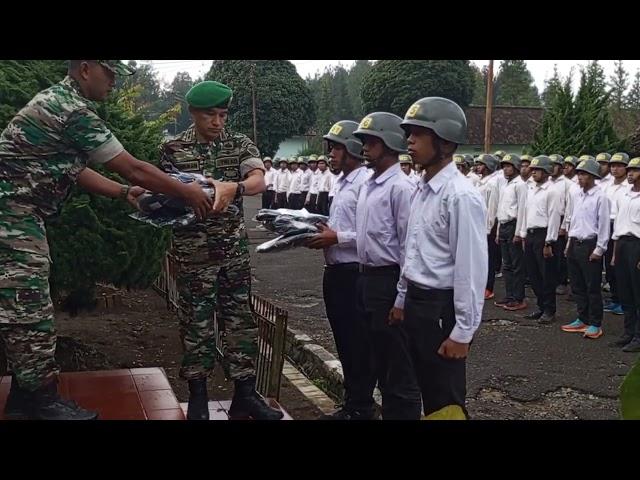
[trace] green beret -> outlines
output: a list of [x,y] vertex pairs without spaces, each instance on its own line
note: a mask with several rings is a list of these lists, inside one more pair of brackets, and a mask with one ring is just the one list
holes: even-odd
[[221,83],[214,81],[203,81],[193,86],[187,93],[185,97],[188,104],[193,107],[205,109],[210,108],[227,108],[232,98],[232,90],[227,86]]

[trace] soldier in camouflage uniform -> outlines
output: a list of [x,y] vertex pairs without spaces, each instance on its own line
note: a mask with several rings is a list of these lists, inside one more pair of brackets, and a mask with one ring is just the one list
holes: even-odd
[[247,136],[229,131],[225,126],[232,91],[225,85],[209,80],[196,85],[187,93],[186,98],[194,124],[176,138],[161,146],[161,164],[170,170],[175,167],[182,171],[202,174],[216,181],[216,203],[213,210],[222,210],[230,202],[239,209],[239,213],[226,212],[190,226],[174,230],[173,253],[178,262],[177,287],[180,295],[178,317],[184,353],[180,375],[189,382],[190,394],[187,419],[204,420],[209,418],[206,378],[213,372],[216,354],[214,315],[222,335],[223,365],[226,376],[235,380],[235,390],[230,412],[231,417],[250,417],[256,419],[280,419],[283,413],[269,407],[255,390],[255,361],[257,353],[257,326],[253,319],[250,304],[251,274],[248,241],[242,210],[243,206],[242,194],[254,195],[265,191],[264,173],[265,169],[257,147]]
[[12,418],[83,420],[95,419],[98,415],[61,398],[57,392],[57,377],[59,370],[54,357],[56,342],[53,307],[49,290],[50,258],[44,220],[55,213],[76,182],[86,190],[109,197],[125,199],[134,204],[137,196],[145,190],[140,187],[128,187],[107,179],[87,166],[103,164],[132,182],[152,190],[183,198],[203,217],[211,210],[213,202],[197,184],[189,186],[172,179],[155,167],[132,157],[97,115],[94,102],[104,100],[115,85],[115,74],[130,75],[134,71],[117,60],[75,60],[69,62],[68,76],[60,82],[37,94],[9,123],[0,136],[0,265],[0,337],[3,342],[12,379],[11,387],[5,408],[5,416]]

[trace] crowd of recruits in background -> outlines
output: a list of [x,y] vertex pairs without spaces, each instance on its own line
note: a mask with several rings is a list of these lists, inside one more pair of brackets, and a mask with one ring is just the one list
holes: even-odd
[[[482,193],[487,209],[487,242],[489,253],[489,267],[485,296],[486,300],[494,298],[493,286],[497,271],[505,278],[505,297],[493,303],[509,311],[528,309],[524,293],[525,284],[531,285],[537,299],[537,309],[524,317],[548,325],[556,320],[556,296],[569,294],[576,304],[577,318],[561,327],[563,331],[582,333],[585,338],[596,339],[602,336],[603,311],[625,316],[624,335],[610,344],[628,352],[640,352],[640,323],[638,317],[640,302],[640,219],[638,202],[640,158],[631,159],[625,152],[564,157],[560,155],[520,156],[499,151],[492,155],[484,154],[474,158],[470,155],[456,155],[454,159],[458,168]],[[602,296],[602,289],[610,290],[610,297],[605,303]],[[603,271],[607,282],[601,285]]]

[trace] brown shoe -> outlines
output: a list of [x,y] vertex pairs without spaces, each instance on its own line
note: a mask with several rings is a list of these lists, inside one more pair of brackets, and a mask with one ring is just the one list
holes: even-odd
[[523,300],[519,302],[518,301],[514,301],[509,303],[503,307],[506,310],[511,311],[515,311],[522,310],[528,308],[528,303],[524,300]]

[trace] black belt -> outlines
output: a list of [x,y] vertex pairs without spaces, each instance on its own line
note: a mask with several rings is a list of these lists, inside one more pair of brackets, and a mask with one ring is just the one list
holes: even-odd
[[633,235],[623,235],[618,238],[618,241],[640,241],[640,238],[637,237]]
[[500,225],[507,225],[513,223],[514,223],[518,220],[517,219],[513,219],[505,222],[500,222]]
[[597,237],[593,237],[585,239],[579,239],[575,237],[570,237],[570,239],[572,243],[580,245],[590,243],[597,242]]
[[363,264],[359,264],[358,271],[364,274],[372,274],[395,273],[399,273],[401,268],[397,265],[375,266],[368,266]]
[[349,263],[327,264],[325,265],[325,269],[330,270],[340,270],[355,271],[359,271],[359,263],[355,262],[349,262]]
[[537,228],[533,228],[527,229],[527,233],[530,234],[534,234],[540,232],[546,231],[547,229],[547,227],[535,227]]
[[412,282],[408,281],[407,284],[407,293],[414,297],[425,299],[453,299],[453,289],[427,289],[420,286]]

